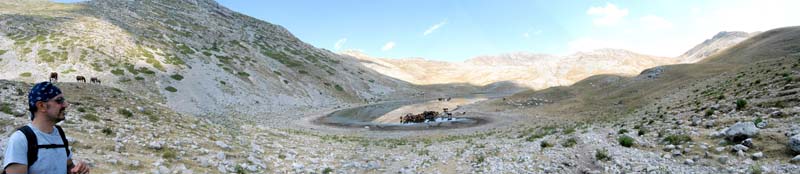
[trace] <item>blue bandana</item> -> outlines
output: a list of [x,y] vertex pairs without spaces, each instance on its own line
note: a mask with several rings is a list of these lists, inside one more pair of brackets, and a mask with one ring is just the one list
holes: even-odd
[[49,82],[42,82],[33,86],[31,90],[28,95],[29,105],[29,110],[31,113],[31,120],[35,119],[34,118],[34,113],[36,110],[36,102],[41,101],[48,101],[62,93],[60,89],[53,84]]

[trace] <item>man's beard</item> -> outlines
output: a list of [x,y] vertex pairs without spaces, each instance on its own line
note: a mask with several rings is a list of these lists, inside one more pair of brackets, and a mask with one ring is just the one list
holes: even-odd
[[66,113],[65,109],[67,108],[62,108],[59,112],[59,113],[56,118],[56,121],[55,122],[57,123],[61,121],[65,120]]

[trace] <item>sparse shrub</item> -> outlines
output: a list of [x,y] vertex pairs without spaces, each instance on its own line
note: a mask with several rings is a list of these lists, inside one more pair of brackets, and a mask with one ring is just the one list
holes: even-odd
[[620,129],[618,132],[618,134],[624,134],[630,132],[626,129]]
[[595,153],[595,158],[598,160],[604,161],[608,161],[612,159],[611,158],[608,154],[608,151],[605,149],[597,149]]
[[308,74],[308,72],[304,70],[299,70],[298,73],[303,74]]
[[284,159],[287,157],[283,154],[279,154],[278,157],[280,159]]
[[642,136],[646,134],[647,132],[647,130],[643,128],[641,129],[639,129],[637,134],[638,136]]
[[623,135],[618,138],[618,142],[621,143],[619,144],[625,147],[630,147],[634,145],[634,141],[635,141],[633,138],[626,135]]
[[11,108],[11,104],[7,103],[1,103],[0,106],[0,112],[7,113],[5,114],[13,115],[12,109]]
[[761,122],[763,122],[763,119],[760,117],[759,117],[754,120],[754,124],[757,125]]
[[162,158],[169,160],[171,159],[175,159],[177,155],[177,154],[174,150],[167,148],[166,147],[162,155]]
[[333,173],[333,169],[332,169],[328,167],[327,167],[321,172],[324,174],[328,174]]
[[80,108],[77,108],[77,111],[82,113],[87,111],[86,110],[86,109],[82,107],[78,107]]
[[336,86],[335,84],[335,89],[339,91],[344,91],[344,90],[341,86],[337,84]]
[[237,75],[244,77],[248,77],[251,75],[249,73],[243,72],[238,72]]
[[31,77],[32,74],[29,72],[24,72],[19,75],[21,77]]
[[577,144],[577,139],[575,138],[570,138],[566,140],[562,143],[563,148],[564,147],[571,147]]
[[226,82],[224,81],[218,81],[221,83],[219,84],[226,85]]
[[179,81],[185,78],[181,75],[179,74],[175,74],[170,76],[171,78]]
[[146,79],[143,77],[137,76],[133,79],[141,81]]
[[102,129],[102,133],[106,134],[104,135],[109,135],[113,134],[113,131],[109,128],[107,127]]
[[715,110],[713,109],[707,109],[705,112],[704,116],[707,117],[711,116],[711,114],[712,116]]
[[111,70],[111,73],[115,75],[120,76],[124,75],[124,71],[120,69],[113,69],[115,70]]
[[738,99],[736,102],[736,109],[739,110],[744,109],[747,105],[747,101],[743,99]]
[[86,120],[92,121],[97,122],[95,121],[99,121],[99,119],[96,115],[89,113],[90,114],[85,114],[82,118]]
[[543,149],[548,147],[552,147],[553,145],[548,142],[543,140],[543,141],[540,142],[540,147]]
[[129,118],[133,116],[133,114],[129,111],[126,109],[122,108],[118,108],[117,111],[117,113],[126,117],[127,118]]
[[171,86],[169,86],[164,89],[170,92],[177,92],[177,89]]
[[687,142],[692,141],[691,137],[687,135],[681,134],[677,135],[670,135],[664,138],[664,141],[668,142],[669,144],[678,145]]

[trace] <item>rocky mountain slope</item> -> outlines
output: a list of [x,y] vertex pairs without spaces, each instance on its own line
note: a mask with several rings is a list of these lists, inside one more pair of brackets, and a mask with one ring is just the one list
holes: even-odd
[[360,59],[363,65],[386,75],[417,84],[466,83],[481,86],[488,85],[499,82],[506,82],[506,84],[516,84],[526,88],[541,89],[553,86],[569,85],[584,78],[598,74],[635,74],[647,68],[661,65],[678,63],[677,59],[644,55],[617,49],[603,49],[587,52],[580,52],[566,56],[558,56],[523,53],[518,53],[493,56],[482,56],[470,59],[463,62],[455,62],[433,61],[419,58],[399,59],[376,58],[354,51],[347,51],[342,53]]
[[727,48],[737,44],[742,41],[748,38],[759,34],[759,32],[748,33],[739,31],[733,31],[729,32],[723,31],[717,34],[711,38],[697,45],[680,56],[678,57],[681,59],[681,63],[692,63],[697,62],[703,59],[721,51]]
[[680,63],[693,63],[704,59],[759,33],[729,32],[723,31],[699,44],[679,57],[673,58],[644,55],[625,50],[615,49],[602,49],[586,52],[580,52],[565,56],[526,53],[522,52],[491,56],[480,56],[461,62],[432,61],[420,58],[393,59],[389,58],[376,58],[357,51],[345,51],[341,54],[352,56],[360,60],[365,66],[392,77],[417,84],[466,83],[482,86],[486,85],[499,86],[516,84],[523,88],[515,88],[505,87],[506,90],[514,91],[525,90],[524,88],[540,89],[556,86],[570,85],[578,81],[593,75],[604,74],[635,75],[645,69],[657,66]]
[[155,102],[163,103],[179,112],[200,115],[283,115],[353,104],[389,99],[419,93],[421,87],[380,74],[359,64],[350,58],[316,48],[299,40],[283,27],[265,22],[230,10],[211,0],[181,1],[137,1],[97,0],[71,4],[54,3],[42,0],[27,1],[0,1],[0,78],[31,82],[46,80],[50,72],[60,72],[60,81],[75,81],[76,76],[97,77],[106,85],[137,93]]
[[[616,140],[623,146],[660,153],[662,157],[688,165],[717,166],[720,171],[793,173],[798,170],[796,165],[788,164],[800,162],[800,135],[800,128],[796,124],[800,116],[800,103],[796,92],[800,84],[800,27],[786,27],[772,30],[759,34],[737,44],[696,64],[669,65],[651,68],[634,77],[606,75],[593,76],[566,87],[557,87],[519,93],[513,96],[480,104],[475,107],[511,113],[536,113],[542,117],[560,120],[562,124],[577,122],[620,130],[609,134],[609,139]],[[640,172],[648,170],[633,169]]]

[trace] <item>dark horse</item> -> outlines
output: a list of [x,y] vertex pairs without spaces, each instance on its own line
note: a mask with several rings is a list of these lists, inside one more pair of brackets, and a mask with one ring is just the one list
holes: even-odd
[[86,83],[86,80],[84,76],[76,76],[77,83],[78,82],[82,82]]
[[49,77],[50,82],[57,82],[58,78],[58,74],[55,72],[51,72],[50,75],[50,79]]
[[96,77],[91,77],[90,81],[92,82],[90,83],[95,83],[99,84],[102,82]]

